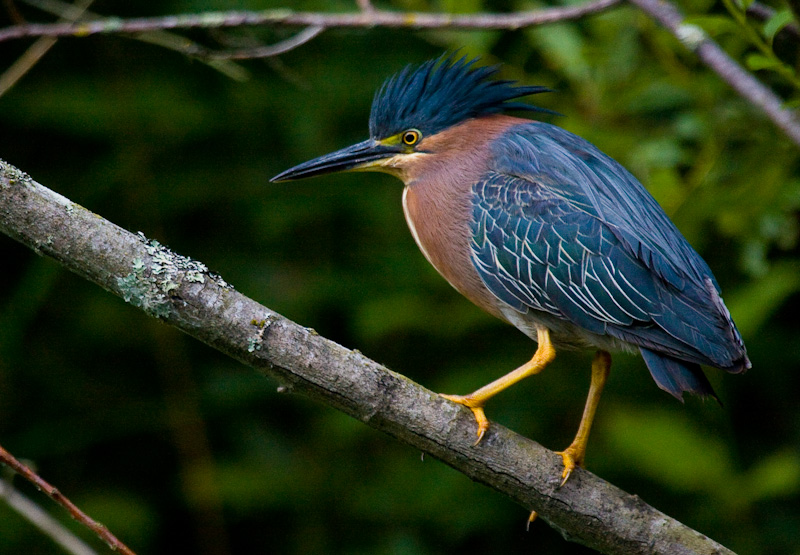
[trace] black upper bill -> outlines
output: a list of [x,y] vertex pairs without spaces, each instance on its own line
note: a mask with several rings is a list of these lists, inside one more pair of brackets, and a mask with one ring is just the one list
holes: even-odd
[[365,164],[390,157],[396,154],[400,151],[395,147],[384,145],[373,139],[367,140],[298,165],[275,176],[270,181],[275,182],[301,179],[329,173],[338,172],[356,169]]

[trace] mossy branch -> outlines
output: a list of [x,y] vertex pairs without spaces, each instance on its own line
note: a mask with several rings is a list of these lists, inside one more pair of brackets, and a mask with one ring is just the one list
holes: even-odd
[[726,548],[583,469],[576,470],[565,486],[559,487],[562,458],[534,442],[494,423],[478,447],[474,443],[474,420],[468,409],[445,400],[410,380],[287,319],[233,289],[201,263],[175,253],[141,234],[131,233],[46,188],[7,163],[0,161],[0,231],[42,254],[53,258],[69,269],[158,318],[280,382],[285,387],[336,408],[440,460],[463,474],[504,494],[528,510],[533,510],[569,539],[609,554],[731,554]]

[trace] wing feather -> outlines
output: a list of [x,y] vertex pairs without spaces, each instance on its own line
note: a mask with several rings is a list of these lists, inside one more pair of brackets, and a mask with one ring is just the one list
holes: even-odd
[[500,300],[524,315],[531,310],[547,313],[595,334],[610,336],[648,350],[649,361],[660,353],[680,362],[661,365],[655,375],[670,371],[686,374],[658,382],[667,389],[689,384],[705,390],[705,382],[685,377],[695,373],[692,364],[706,364],[733,370],[749,365],[741,339],[719,297],[719,288],[709,268],[680,234],[653,199],[625,169],[585,141],[557,127],[535,122],[516,126],[494,144],[494,166],[472,189],[472,261],[485,285]]

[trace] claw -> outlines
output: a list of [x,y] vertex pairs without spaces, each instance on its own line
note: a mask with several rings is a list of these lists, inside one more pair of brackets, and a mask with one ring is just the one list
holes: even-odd
[[531,511],[531,512],[526,523],[526,532],[529,531],[531,523],[532,523],[537,519],[538,515],[537,511],[533,510],[535,511]]
[[568,480],[571,474],[576,467],[583,467],[583,453],[579,453],[578,450],[571,446],[561,452],[556,452],[562,457],[564,468],[562,475],[562,480],[559,487],[563,487]]
[[439,394],[441,397],[461,405],[465,406],[471,410],[477,423],[477,439],[473,445],[473,446],[477,446],[481,441],[488,430],[490,423],[486,416],[482,405],[478,405],[470,396],[451,395],[445,394]]

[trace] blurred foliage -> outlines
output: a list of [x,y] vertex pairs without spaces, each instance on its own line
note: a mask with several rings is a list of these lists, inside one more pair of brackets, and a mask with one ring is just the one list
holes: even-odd
[[[580,21],[512,32],[333,30],[279,59],[239,63],[250,77],[242,83],[171,51],[118,36],[64,39],[0,102],[0,155],[44,184],[124,227],[143,233],[204,262],[247,295],[351,348],[355,348],[437,391],[469,392],[528,359],[535,347],[528,339],[468,304],[427,265],[406,229],[400,205],[400,183],[385,175],[345,175],[272,186],[266,180],[288,166],[365,138],[371,94],[390,73],[453,48],[504,65],[503,76],[558,90],[535,101],[568,116],[552,120],[593,142],[635,172],[714,269],[755,365],[744,377],[709,372],[723,405],[688,398],[683,406],[655,387],[639,357],[618,355],[588,454],[589,469],[740,553],[800,554],[800,338],[799,151],[776,128],[653,22],[629,6]],[[525,510],[446,467],[328,408],[276,391],[276,384],[169,328],[12,241],[0,237],[0,444],[36,465],[41,474],[140,553],[407,553],[498,552],[528,549],[551,553],[586,553],[540,522],[525,534]],[[488,406],[489,417],[555,449],[568,445],[582,411],[591,353],[563,353],[548,371],[506,392]],[[764,25],[741,19],[742,4],[687,0],[680,6],[787,100],[796,99],[797,43],[786,42],[787,7],[779,2]],[[90,9],[107,15],[134,16],[278,6],[270,0],[179,0],[145,3],[98,0]],[[0,553],[58,553],[57,546],[0,504]],[[521,0],[398,0],[381,6],[415,10],[504,11],[540,6]],[[248,29],[208,35],[230,42],[285,39],[291,30]],[[106,548],[19,480],[15,483],[100,551]],[[294,10],[352,10],[349,0],[292,2]],[[10,65],[30,43],[13,41],[0,48],[2,67]],[[16,4],[32,20],[42,15]],[[206,33],[188,33],[194,40],[207,41]]]

